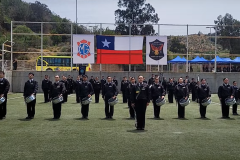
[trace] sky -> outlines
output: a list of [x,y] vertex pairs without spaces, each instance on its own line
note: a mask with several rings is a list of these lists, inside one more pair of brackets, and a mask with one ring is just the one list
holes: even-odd
[[[159,24],[177,24],[181,25],[185,24],[194,25],[214,25],[214,20],[216,20],[219,15],[224,15],[229,12],[234,18],[240,20],[239,8],[240,4],[240,0],[173,0],[146,0],[146,2],[151,4],[154,8],[160,19]],[[114,12],[118,8],[117,4],[118,0],[77,0],[77,6],[78,10],[77,15],[78,23],[114,23],[115,19]],[[76,0],[37,0],[40,2],[47,5],[51,11],[60,16],[64,18],[70,19],[71,21],[76,22]],[[155,28],[157,34],[160,29],[160,35],[187,35],[187,27],[183,26],[161,25],[159,30],[156,24]],[[206,26],[188,26],[189,34],[199,33],[197,32],[200,31],[203,33],[209,33],[210,29],[206,28]],[[115,28],[113,24],[104,24],[103,27]],[[22,1],[34,3],[36,0],[24,0]],[[89,24],[89,26],[94,26],[91,24]]]

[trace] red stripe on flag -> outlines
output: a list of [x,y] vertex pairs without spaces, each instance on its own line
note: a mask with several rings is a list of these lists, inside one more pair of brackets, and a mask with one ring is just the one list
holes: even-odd
[[131,64],[143,64],[142,54],[142,50],[139,50],[123,51],[109,50],[97,49],[97,64]]

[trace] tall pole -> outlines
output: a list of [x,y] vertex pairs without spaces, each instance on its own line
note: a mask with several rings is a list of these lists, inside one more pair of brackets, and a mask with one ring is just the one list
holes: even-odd
[[[160,25],[158,23],[158,36],[160,36]],[[158,73],[160,71],[159,64],[159,59],[158,62]]]
[[131,53],[131,24],[129,24],[129,72],[131,72],[131,66],[130,62],[131,58],[130,51]]
[[71,70],[72,72],[73,62],[73,26],[71,22]]
[[186,64],[186,72],[188,72],[188,53],[189,55],[188,50],[188,24],[187,27],[187,51]]
[[41,23],[41,71],[43,71],[43,23]]
[[[12,69],[13,71],[13,47],[11,42],[11,71]],[[13,41],[13,23],[11,20],[11,41],[12,43]]]
[[4,44],[8,41],[5,41],[2,45],[2,71],[4,71]]
[[78,24],[77,21],[78,20],[77,15],[78,11],[77,10],[78,6],[77,8],[77,0],[76,1],[76,35],[77,33]]
[[[102,35],[102,23],[100,23],[100,35]],[[102,65],[100,60],[100,74],[102,71]]]
[[216,26],[214,27],[215,31],[215,56],[214,69],[215,74],[216,73],[217,65],[216,59],[217,51],[217,30]]

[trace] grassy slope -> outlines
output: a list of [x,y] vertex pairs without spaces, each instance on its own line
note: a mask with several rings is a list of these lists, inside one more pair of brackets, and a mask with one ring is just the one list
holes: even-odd
[[[240,146],[239,141],[239,128],[240,117],[236,116],[231,120],[218,119],[221,115],[220,106],[217,104],[213,104],[207,108],[207,117],[212,120],[203,120],[197,119],[199,116],[198,105],[192,102],[186,109],[186,117],[188,120],[173,119],[177,117],[177,109],[175,104],[168,104],[163,107],[161,111],[161,116],[165,120],[152,120],[153,112],[152,105],[149,106],[147,111],[146,132],[136,132],[134,129],[134,120],[129,120],[128,110],[125,104],[119,103],[115,108],[114,120],[110,121],[100,119],[105,117],[103,101],[98,104],[91,103],[90,113],[88,121],[78,120],[81,117],[79,104],[75,104],[75,96],[69,98],[69,102],[63,105],[61,121],[52,121],[52,110],[49,104],[42,104],[43,95],[38,95],[38,100],[36,110],[36,118],[31,121],[25,121],[26,113],[26,109],[22,98],[9,100],[8,105],[8,112],[7,119],[0,121],[0,159],[24,159],[22,160],[31,159],[89,159],[93,160],[98,159],[113,159],[118,160],[129,159],[133,160],[138,159],[207,159],[215,160],[226,159],[240,159],[240,154],[238,150]],[[19,97],[21,94],[9,95],[9,98]],[[218,103],[216,96],[214,96],[213,101]]]

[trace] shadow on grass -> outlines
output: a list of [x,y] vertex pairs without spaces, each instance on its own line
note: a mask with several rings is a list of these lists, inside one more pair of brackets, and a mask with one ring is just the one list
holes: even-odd
[[162,118],[148,118],[146,119],[155,120],[165,120]]
[[212,120],[208,118],[202,118],[198,117],[200,118],[196,118],[194,119],[205,120]]
[[135,120],[135,118],[121,118],[124,120]]
[[127,130],[127,132],[134,133],[143,133],[148,131],[146,130],[139,130],[133,129],[135,130]]
[[221,117],[217,119],[229,120],[235,120],[235,118],[225,118]]
[[44,103],[46,102],[40,102],[37,104],[48,104],[50,102]]
[[85,118],[74,118],[74,120],[87,121],[90,119],[86,118],[88,119]]
[[29,119],[22,118],[17,120],[21,121],[31,121],[33,119]]
[[60,119],[47,118],[43,120],[54,121],[59,121]]
[[117,120],[113,118],[112,119],[106,118],[100,118],[100,120],[113,121]]
[[186,118],[173,118],[171,119],[183,120],[189,120]]

